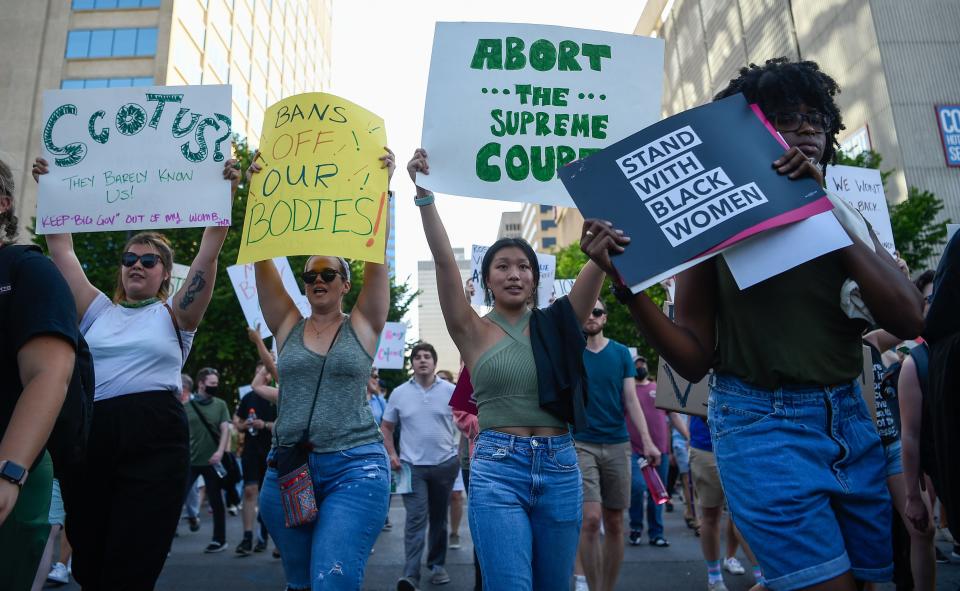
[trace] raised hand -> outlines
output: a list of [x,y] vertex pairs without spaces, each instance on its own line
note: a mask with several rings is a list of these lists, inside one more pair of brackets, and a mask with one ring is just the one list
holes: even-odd
[[388,174],[388,185],[391,180],[396,167],[394,152],[384,145],[384,149],[387,153],[379,158],[381,161],[381,168],[387,168]]
[[223,177],[225,180],[229,180],[231,184],[231,194],[235,197],[241,177],[241,174],[239,168],[239,161],[236,159],[229,159],[224,162]]
[[[423,148],[418,148],[407,165],[407,171],[412,181],[416,184],[416,177],[417,173],[421,173],[427,175],[429,174],[429,168],[427,152]],[[423,190],[417,185],[418,194]]]
[[49,163],[45,159],[41,157],[37,157],[33,165],[32,170],[32,175],[35,181],[39,182],[40,175],[47,174],[49,171]]
[[580,243],[581,250],[607,274],[616,277],[617,273],[613,265],[611,257],[623,253],[630,242],[630,238],[624,235],[622,231],[614,228],[612,223],[608,221],[595,219],[588,219],[584,221]]
[[823,186],[824,181],[822,172],[816,162],[803,153],[798,147],[791,147],[780,158],[773,162],[773,167],[777,170],[778,174],[786,175],[791,179],[797,179],[808,176],[817,181],[818,185]]

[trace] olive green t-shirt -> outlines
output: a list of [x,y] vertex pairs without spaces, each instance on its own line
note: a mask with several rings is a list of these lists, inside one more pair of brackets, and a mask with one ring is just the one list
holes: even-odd
[[866,326],[865,321],[849,319],[840,307],[841,288],[847,277],[838,251],[817,258],[744,290],[740,290],[723,257],[715,257],[718,280],[717,343],[715,371],[736,376],[757,387],[773,390],[785,385],[834,385],[853,380],[863,371],[861,335]]
[[[208,465],[209,459],[216,451],[219,445],[220,425],[224,422],[230,422],[230,415],[226,404],[222,399],[211,397],[207,401],[195,400],[185,405],[190,431],[190,454],[191,466],[203,466]],[[200,412],[216,433],[218,438],[215,440],[198,415],[196,409]]]

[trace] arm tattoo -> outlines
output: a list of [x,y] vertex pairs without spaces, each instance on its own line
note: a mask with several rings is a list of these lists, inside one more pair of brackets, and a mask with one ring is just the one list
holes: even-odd
[[195,273],[188,288],[179,305],[180,309],[185,311],[194,301],[198,293],[205,288],[207,281],[203,278],[204,272],[199,270],[195,272]]

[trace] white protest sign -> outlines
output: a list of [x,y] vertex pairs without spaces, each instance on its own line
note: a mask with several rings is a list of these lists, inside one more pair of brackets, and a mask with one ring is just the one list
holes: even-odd
[[[556,260],[554,255],[540,253],[536,253],[540,269],[540,280],[538,284],[538,299],[537,306],[541,308],[547,307],[553,300]],[[471,305],[478,306],[486,305],[481,272],[483,258],[489,246],[473,245],[471,256],[471,274],[469,278],[473,280],[474,291],[470,301]]]
[[175,294],[179,291],[186,279],[189,272],[189,266],[178,263],[173,263],[173,268],[171,271],[171,276],[170,295]]
[[421,144],[429,154],[431,174],[417,176],[418,185],[439,192],[475,197],[567,206],[575,206],[556,176],[557,169],[611,144],[660,119],[664,45],[661,39],[589,30],[530,24],[437,22],[425,106]]
[[[239,265],[234,265],[227,268],[227,273],[230,278],[238,298],[248,326],[253,328],[260,327],[260,336],[264,338],[272,335],[267,326],[260,309],[255,277],[254,263]],[[304,317],[308,317],[310,313],[310,305],[305,296],[301,291],[287,259],[283,257],[272,259],[280,274],[284,287]]]
[[556,299],[569,294],[575,281],[574,279],[555,279],[553,283],[553,290],[551,302]]
[[880,242],[889,253],[893,254],[895,247],[887,202],[885,196],[880,171],[876,169],[838,165],[827,166],[826,177],[827,188],[858,210],[871,225]]
[[402,369],[404,364],[404,359],[406,340],[406,333],[407,327],[405,323],[401,322],[387,322],[384,327],[381,333],[373,365],[379,369]]
[[223,161],[231,157],[231,86],[196,86],[52,90],[44,92],[41,155],[49,162],[49,173],[40,177],[36,229],[38,234],[231,225],[230,184],[222,178]]

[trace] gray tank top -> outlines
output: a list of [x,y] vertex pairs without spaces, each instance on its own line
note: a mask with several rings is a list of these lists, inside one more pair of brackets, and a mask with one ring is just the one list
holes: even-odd
[[352,328],[349,317],[346,315],[339,333],[327,354],[323,356],[308,349],[303,342],[305,320],[301,320],[290,333],[279,354],[278,365],[280,384],[278,415],[274,432],[274,445],[292,445],[298,442],[306,428],[322,368],[322,376],[312,421],[309,427],[309,439],[318,454],[343,450],[374,442],[382,442],[382,437],[365,395],[373,359],[362,346]]

